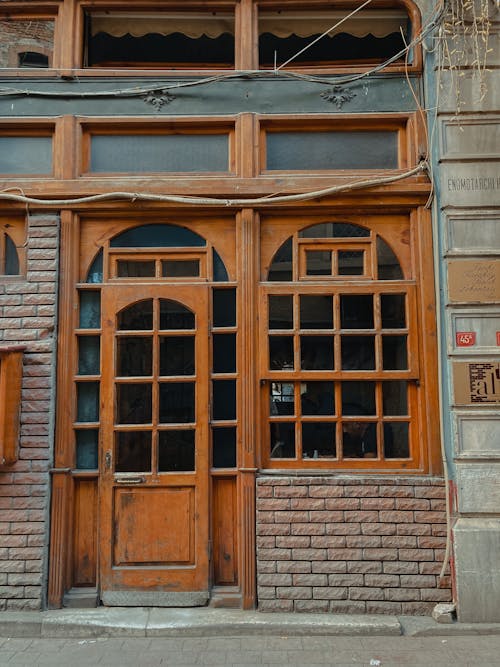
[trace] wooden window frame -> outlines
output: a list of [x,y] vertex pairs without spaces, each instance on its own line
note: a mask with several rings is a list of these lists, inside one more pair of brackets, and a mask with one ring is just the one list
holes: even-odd
[[[166,260],[197,260],[199,263],[199,274],[195,276],[169,276],[168,280],[174,282],[199,282],[208,280],[207,266],[208,262],[208,248],[200,248],[199,252],[192,249],[174,248],[166,250],[165,248],[146,248],[142,249],[134,248],[130,249],[120,248],[110,248],[108,251],[108,267],[109,273],[107,281],[116,281],[120,283],[133,282],[131,283],[164,280],[167,278],[162,275],[162,267],[161,263]],[[155,275],[152,277],[123,277],[117,275],[117,263],[124,260],[141,261],[155,261]]]
[[21,392],[22,386],[23,360],[24,346],[13,345],[0,347],[0,467],[14,464],[18,459],[20,424]]

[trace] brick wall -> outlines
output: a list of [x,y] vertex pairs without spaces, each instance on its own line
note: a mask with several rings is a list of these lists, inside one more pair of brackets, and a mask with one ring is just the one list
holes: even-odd
[[38,609],[42,604],[47,532],[49,473],[52,437],[51,417],[53,413],[51,401],[53,383],[54,361],[58,223],[58,218],[52,215],[34,215],[28,219],[27,269],[25,278],[8,279],[0,278],[0,344],[26,344],[23,373],[20,449],[18,462],[0,470],[0,609]]
[[443,479],[433,478],[334,476],[310,477],[263,476],[257,481],[257,576],[259,609],[263,611],[305,611],[351,613],[430,614],[436,603],[452,599],[448,579],[438,588],[438,579],[446,543],[445,491]]
[[49,57],[49,65],[53,49],[54,29],[54,20],[5,20],[0,18],[0,67],[18,67],[18,54],[22,52],[30,51],[43,54]]

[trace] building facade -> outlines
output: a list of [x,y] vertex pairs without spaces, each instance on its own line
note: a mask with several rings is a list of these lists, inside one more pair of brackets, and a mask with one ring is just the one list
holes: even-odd
[[[227,0],[212,4],[64,0],[25,2],[1,1],[0,12],[0,610],[70,606],[235,606],[268,611],[429,614],[438,602],[456,601],[460,620],[499,620],[494,597],[500,590],[498,489],[500,364],[498,169],[498,101],[495,96],[498,19],[493,3],[481,26],[475,14],[455,16],[453,3],[372,0],[364,3]],[[490,42],[491,71],[451,58],[445,46],[472,27]]]

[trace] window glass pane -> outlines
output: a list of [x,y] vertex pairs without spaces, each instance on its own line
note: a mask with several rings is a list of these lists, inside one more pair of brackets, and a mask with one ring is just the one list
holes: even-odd
[[213,263],[213,280],[216,282],[228,282],[228,275],[227,270],[220,256],[215,249],[212,249]]
[[295,415],[294,383],[284,383],[272,382],[270,385],[270,416],[281,415]]
[[388,416],[403,415],[408,415],[407,398],[407,381],[388,381],[382,383],[383,395],[383,414]]
[[96,329],[100,328],[100,292],[96,291],[80,291],[79,294],[80,307],[79,312],[79,327],[83,329]]
[[396,169],[398,165],[398,134],[394,131],[327,131],[311,132],[290,131],[286,132],[266,132],[266,140],[267,170],[319,170],[354,169]]
[[338,275],[364,275],[364,251],[355,251],[351,250],[349,251],[338,251],[337,255],[338,263]]
[[223,289],[215,288],[213,291],[213,327],[230,327],[236,325],[236,289]]
[[332,273],[332,251],[316,251],[306,250],[306,275],[310,276],[319,275],[323,275],[330,276]]
[[321,295],[300,295],[300,325],[301,329],[333,329],[333,297]]
[[303,459],[331,458],[336,456],[336,423],[308,422],[302,424],[302,455]]
[[295,458],[295,424],[291,422],[281,422],[279,423],[271,423],[270,426],[271,441],[270,446],[270,455],[271,459],[288,458]]
[[31,174],[50,175],[52,172],[52,138],[44,136],[33,136],[29,137],[13,136],[0,136],[0,174]]
[[308,416],[325,415],[332,415],[335,413],[334,398],[334,382],[310,381],[301,385],[301,407],[302,415]]
[[269,269],[268,278],[269,281],[291,281],[293,278],[292,263],[292,251],[293,247],[292,238],[290,237],[279,249],[274,256]]
[[77,422],[99,422],[99,382],[87,382],[85,383],[77,383]]
[[299,232],[299,238],[361,238],[370,236],[370,231],[367,229],[358,225],[350,223],[327,222],[323,222],[307,227]]
[[98,375],[100,372],[100,336],[78,336],[78,375]]
[[341,295],[340,300],[341,322],[341,328],[346,329],[372,329],[374,325],[373,296],[370,294],[364,295]]
[[377,455],[377,427],[376,423],[357,421],[343,422],[342,429],[343,454],[344,458],[375,458]]
[[212,418],[215,420],[231,420],[236,419],[236,380],[214,380],[212,384],[213,388]]
[[86,282],[89,283],[102,283],[103,279],[103,253],[102,248],[96,256],[91,265],[88,272]]
[[382,294],[380,298],[381,300],[381,306],[382,328],[405,328],[406,324],[405,305],[405,294]]
[[195,314],[182,304],[172,300],[160,299],[160,330],[180,330],[195,329]]
[[293,329],[293,295],[269,295],[269,329]]
[[137,227],[131,228],[111,239],[110,243],[110,247],[159,247],[202,247],[206,246],[206,241],[198,234],[186,228],[177,225],[161,224],[151,224]]
[[132,172],[136,173],[157,172],[227,172],[229,168],[229,134],[212,134],[132,135],[91,135],[91,150],[90,171],[94,173],[114,172],[119,173]]
[[213,373],[231,373],[236,371],[236,334],[213,334],[212,338],[213,342]]
[[130,306],[119,312],[117,316],[117,326],[118,330],[151,330],[153,327],[153,300],[144,300]]
[[198,277],[200,274],[200,263],[198,259],[194,259],[192,260],[166,260],[162,261],[162,277]]
[[173,382],[169,383],[160,383],[160,402],[159,417],[160,423],[195,423],[195,386],[194,382]]
[[11,238],[6,234],[5,237],[5,275],[19,275],[20,270],[19,267],[19,259],[16,247]]
[[147,431],[137,431],[135,432],[122,432],[116,433],[116,455],[115,472],[151,472],[151,453],[152,449],[151,442],[151,433]]
[[88,430],[77,430],[75,434],[76,436],[76,468],[83,470],[93,470],[98,468],[98,429],[90,429]]
[[184,430],[160,431],[159,436],[158,467],[159,472],[187,472],[195,470],[195,433],[194,429]]
[[152,422],[152,385],[147,383],[142,384],[116,384],[116,418],[118,424],[147,424]]
[[301,370],[333,370],[334,366],[334,341],[333,336],[304,336],[300,336],[301,360]]
[[375,369],[375,336],[341,336],[341,343],[342,370],[371,370]]
[[403,273],[401,267],[397,258],[393,251],[385,241],[379,236],[377,236],[377,252],[378,274],[378,280],[399,280],[403,279]]
[[294,367],[294,361],[293,336],[269,336],[269,366],[270,370],[292,370]]
[[383,370],[404,370],[408,368],[407,349],[407,336],[388,336],[384,335],[382,340],[383,346]]
[[152,376],[152,337],[119,337],[116,341],[117,350],[116,355],[116,375],[120,377],[143,376]]
[[35,67],[52,67],[52,61],[55,20],[33,19],[1,19],[0,24],[0,68]]
[[155,261],[117,260],[117,277],[155,277]]
[[170,336],[168,337],[160,337],[160,376],[193,375],[195,372],[195,336]]
[[375,382],[369,381],[348,381],[342,383],[341,387],[342,395],[342,414],[345,416],[355,416],[376,415],[375,392]]
[[237,463],[236,456],[236,427],[212,428],[213,452],[213,459],[212,464],[214,468],[231,468],[236,467]]
[[393,422],[384,424],[384,455],[386,459],[397,458],[409,458],[409,424],[406,422]]

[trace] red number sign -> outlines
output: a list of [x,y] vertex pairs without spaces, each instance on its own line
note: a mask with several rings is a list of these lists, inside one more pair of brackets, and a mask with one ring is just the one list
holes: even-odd
[[500,331],[497,331],[496,334],[496,342],[497,346],[500,346]]
[[[456,343],[457,347],[467,347],[474,346],[476,342],[476,332],[456,332]],[[498,333],[497,338],[498,340]]]

